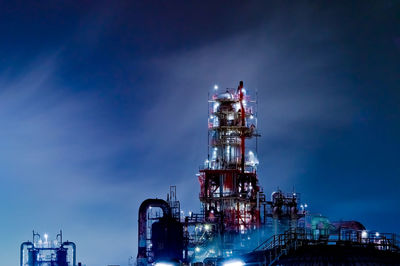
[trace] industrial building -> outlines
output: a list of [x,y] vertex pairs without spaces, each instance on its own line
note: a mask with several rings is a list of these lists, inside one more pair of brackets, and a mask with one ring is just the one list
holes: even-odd
[[320,215],[312,215],[307,212],[307,204],[300,202],[300,194],[295,191],[287,193],[278,189],[267,196],[260,185],[257,174],[257,146],[260,135],[257,129],[257,93],[251,94],[241,81],[237,88],[221,89],[215,86],[209,95],[208,122],[208,155],[197,176],[200,186],[199,198],[202,208],[198,213],[192,211],[186,216],[182,215],[179,202],[176,195],[176,187],[172,186],[166,200],[156,199],[146,199],[139,208],[137,265],[141,266],[150,264],[167,265],[181,264],[238,266],[243,265],[310,265],[331,263],[344,264],[370,261],[377,264],[400,264],[399,238],[394,234],[386,234],[367,230],[361,223],[354,221],[331,222],[328,218]]
[[63,241],[62,231],[59,232],[54,240],[49,239],[48,234],[44,234],[43,237],[37,232],[33,231],[32,234],[32,241],[27,241],[22,243],[20,247],[20,266],[81,266],[81,263],[76,264],[76,247],[75,243],[68,241]]

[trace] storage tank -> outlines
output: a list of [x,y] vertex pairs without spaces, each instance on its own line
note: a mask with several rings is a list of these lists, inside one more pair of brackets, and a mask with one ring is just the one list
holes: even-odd
[[26,263],[30,266],[34,266],[37,265],[37,259],[38,251],[35,249],[29,249],[28,252],[28,263]]
[[183,257],[184,242],[183,235],[183,225],[170,216],[163,216],[158,222],[153,223],[152,228],[152,234],[151,238],[152,246],[152,250],[154,254],[154,260],[157,261],[165,259],[171,260],[172,259],[182,261]]
[[67,257],[67,249],[63,248],[59,248],[61,249],[58,249],[56,253],[57,259],[57,266],[68,266]]

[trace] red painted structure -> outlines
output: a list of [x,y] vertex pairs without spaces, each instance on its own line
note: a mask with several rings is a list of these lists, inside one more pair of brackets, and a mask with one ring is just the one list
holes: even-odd
[[246,139],[251,139],[258,136],[256,129],[256,119],[253,107],[249,106],[252,102],[246,93],[241,80],[237,90],[228,89],[224,92],[214,94],[209,101],[211,109],[209,119],[209,157],[198,176],[201,187],[200,200],[202,202],[205,221],[219,225],[221,231],[231,231],[242,232],[257,228],[260,224],[260,198],[265,198],[259,187],[256,169],[258,162],[253,151],[246,152]]

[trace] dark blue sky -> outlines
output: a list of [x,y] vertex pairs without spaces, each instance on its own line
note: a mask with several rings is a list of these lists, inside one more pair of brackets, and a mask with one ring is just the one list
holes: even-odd
[[324,2],[306,1],[294,4],[290,1],[240,1],[215,3],[204,1],[92,1],[57,1],[7,2],[0,2],[0,190],[2,220],[0,224],[0,256],[4,265],[15,265],[18,260],[19,243],[29,238],[32,228],[52,235],[64,228],[65,238],[77,242],[79,259],[89,265],[126,264],[129,255],[136,256],[137,238],[137,210],[140,202],[148,197],[165,197],[170,185],[178,185],[178,196],[185,211],[198,209],[198,184],[195,173],[206,157],[207,111],[207,91],[216,83],[223,87],[236,87],[239,80],[244,80],[246,87],[259,92],[259,126],[262,136],[259,142],[259,179],[268,195],[278,186],[286,191],[295,187],[313,212],[328,216],[331,220],[354,219],[364,223],[368,228],[399,233],[400,207],[400,5],[398,1]]

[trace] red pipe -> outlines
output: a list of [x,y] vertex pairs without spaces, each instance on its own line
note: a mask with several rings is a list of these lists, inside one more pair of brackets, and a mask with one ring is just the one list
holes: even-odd
[[243,81],[240,81],[238,88],[239,98],[241,109],[241,124],[242,128],[241,137],[241,169],[242,173],[244,173],[245,159],[245,137],[243,127],[245,127],[245,111],[243,103],[243,99],[244,97],[242,89],[243,89]]

